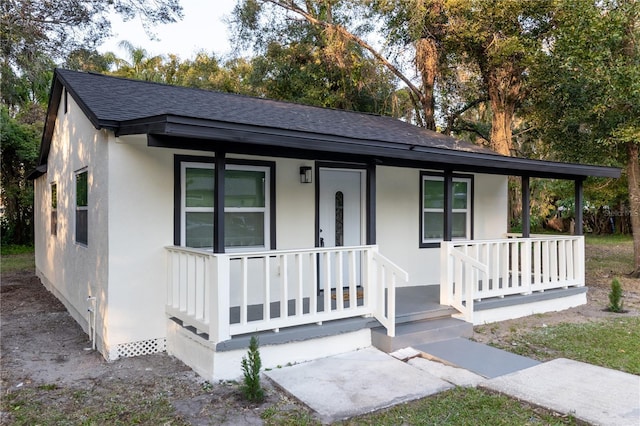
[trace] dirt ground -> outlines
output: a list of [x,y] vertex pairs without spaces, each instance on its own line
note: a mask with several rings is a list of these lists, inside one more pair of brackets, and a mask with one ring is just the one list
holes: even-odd
[[[85,404],[88,410],[115,410],[117,413],[106,413],[100,418],[117,419],[113,423],[127,424],[133,423],[135,411],[156,409],[168,404],[164,424],[225,425],[243,425],[264,424],[264,418],[301,418],[309,415],[304,408],[267,383],[267,401],[258,405],[246,403],[241,397],[238,383],[207,383],[174,357],[162,354],[123,359],[108,364],[97,352],[91,350],[87,336],[69,315],[62,304],[43,288],[31,271],[16,273],[2,274],[0,285],[1,297],[0,326],[1,338],[0,357],[2,398],[6,400],[32,388],[38,407],[55,409],[62,413],[83,410],[77,406]],[[623,271],[598,271],[586,277],[589,288],[587,305],[561,312],[528,317],[476,328],[475,340],[487,343],[505,344],[515,328],[519,334],[540,326],[568,322],[583,322],[618,315],[603,311],[606,306],[612,276],[620,277],[624,292],[624,307],[629,311],[626,315],[640,315],[640,280],[623,278]],[[14,404],[3,403],[0,415],[0,424],[16,424],[18,415]],[[614,255],[624,248],[613,245],[588,248],[587,258]],[[69,424],[78,424],[83,419],[79,418]]]
[[[2,399],[20,391],[37,390],[42,408],[53,407],[61,412],[78,412],[78,404],[85,404],[94,410],[122,410],[113,423],[125,424],[134,423],[134,416],[126,409],[154,409],[167,400],[178,414],[164,424],[223,425],[252,425],[263,424],[261,417],[266,410],[282,412],[299,412],[305,410],[265,382],[268,397],[262,405],[250,404],[242,399],[237,383],[208,383],[178,360],[165,354],[160,354],[121,359],[108,364],[99,353],[92,351],[88,337],[71,317],[60,302],[42,286],[38,278],[31,273],[2,274],[0,286],[1,294],[0,328],[1,334],[0,360]],[[15,424],[18,416],[3,404],[3,411],[0,415],[0,424]],[[105,413],[97,418],[113,418],[113,414]],[[79,421],[71,421],[66,424],[79,424]]]

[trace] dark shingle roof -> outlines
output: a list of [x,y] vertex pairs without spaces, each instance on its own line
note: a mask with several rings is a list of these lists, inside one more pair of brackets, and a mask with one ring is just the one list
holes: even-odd
[[[373,162],[390,165],[523,176],[581,179],[587,176],[620,177],[620,169],[517,158],[499,155],[488,149],[388,117],[316,107],[245,96],[132,80],[97,74],[57,69],[54,75],[41,149],[39,166],[46,167],[56,116],[64,88],[74,99],[96,128],[112,129],[116,135],[149,134],[149,145],[176,148],[215,150],[286,156],[337,161]],[[42,167],[32,174],[33,179],[44,172]]]
[[169,115],[302,132],[376,141],[495,154],[489,149],[450,137],[388,117],[311,106],[206,90],[196,89],[127,79],[92,73],[85,73],[66,70],[56,70],[59,76],[75,99],[84,103],[101,127],[110,127],[117,129],[119,123],[159,116]]

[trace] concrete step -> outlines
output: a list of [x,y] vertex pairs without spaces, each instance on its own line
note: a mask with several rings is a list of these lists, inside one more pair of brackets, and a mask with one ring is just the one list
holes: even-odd
[[385,327],[379,327],[372,329],[372,344],[379,349],[385,352],[390,353],[402,348],[450,339],[460,337],[471,337],[473,333],[473,328],[472,324],[456,319],[449,317],[418,321],[396,325],[396,337],[391,337],[387,336]]
[[422,310],[416,310],[416,312],[409,311],[403,312],[396,312],[396,325],[427,320],[432,320],[444,318],[450,318],[452,315],[460,313],[456,309],[449,306],[440,305],[440,306],[426,311]]
[[462,338],[452,339],[414,345],[411,347],[422,352],[426,358],[440,361],[446,364],[466,369],[487,378],[492,378],[508,374],[538,365],[538,361],[479,343]]

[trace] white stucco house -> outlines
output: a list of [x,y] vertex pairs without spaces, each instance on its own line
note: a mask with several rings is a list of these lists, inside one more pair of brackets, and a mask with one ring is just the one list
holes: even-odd
[[402,324],[427,324],[430,318],[453,317],[475,324],[585,304],[583,236],[579,218],[574,236],[531,236],[526,226],[522,235],[507,235],[507,176],[519,176],[524,184],[525,225],[528,221],[528,185],[530,176],[574,180],[578,205],[582,204],[582,181],[588,176],[619,177],[619,169],[504,157],[482,148],[390,118],[57,69],[54,74],[39,163],[34,173],[36,224],[36,270],[44,285],[60,299],[107,360],[167,350],[209,379],[238,377],[249,335],[260,334],[263,363],[267,367],[316,358],[371,345],[398,334]]

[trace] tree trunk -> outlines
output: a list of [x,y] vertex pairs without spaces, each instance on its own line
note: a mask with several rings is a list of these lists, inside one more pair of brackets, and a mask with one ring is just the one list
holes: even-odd
[[639,153],[640,149],[640,145],[632,142],[627,142],[626,144],[628,157],[627,162],[628,188],[629,192],[630,214],[634,248],[634,269],[631,275],[636,278],[640,278],[640,157]]
[[422,81],[422,93],[420,101],[424,115],[424,126],[428,129],[436,131],[434,115],[435,106],[434,91],[434,86],[438,70],[438,49],[435,40],[428,38],[422,38],[416,42],[416,64],[417,68],[420,73]]
[[505,67],[489,70],[486,80],[487,84],[492,116],[492,123],[490,137],[490,147],[499,154],[510,156],[512,153],[512,127],[516,104],[519,100],[521,83],[519,81],[521,71],[512,66],[505,65]]

